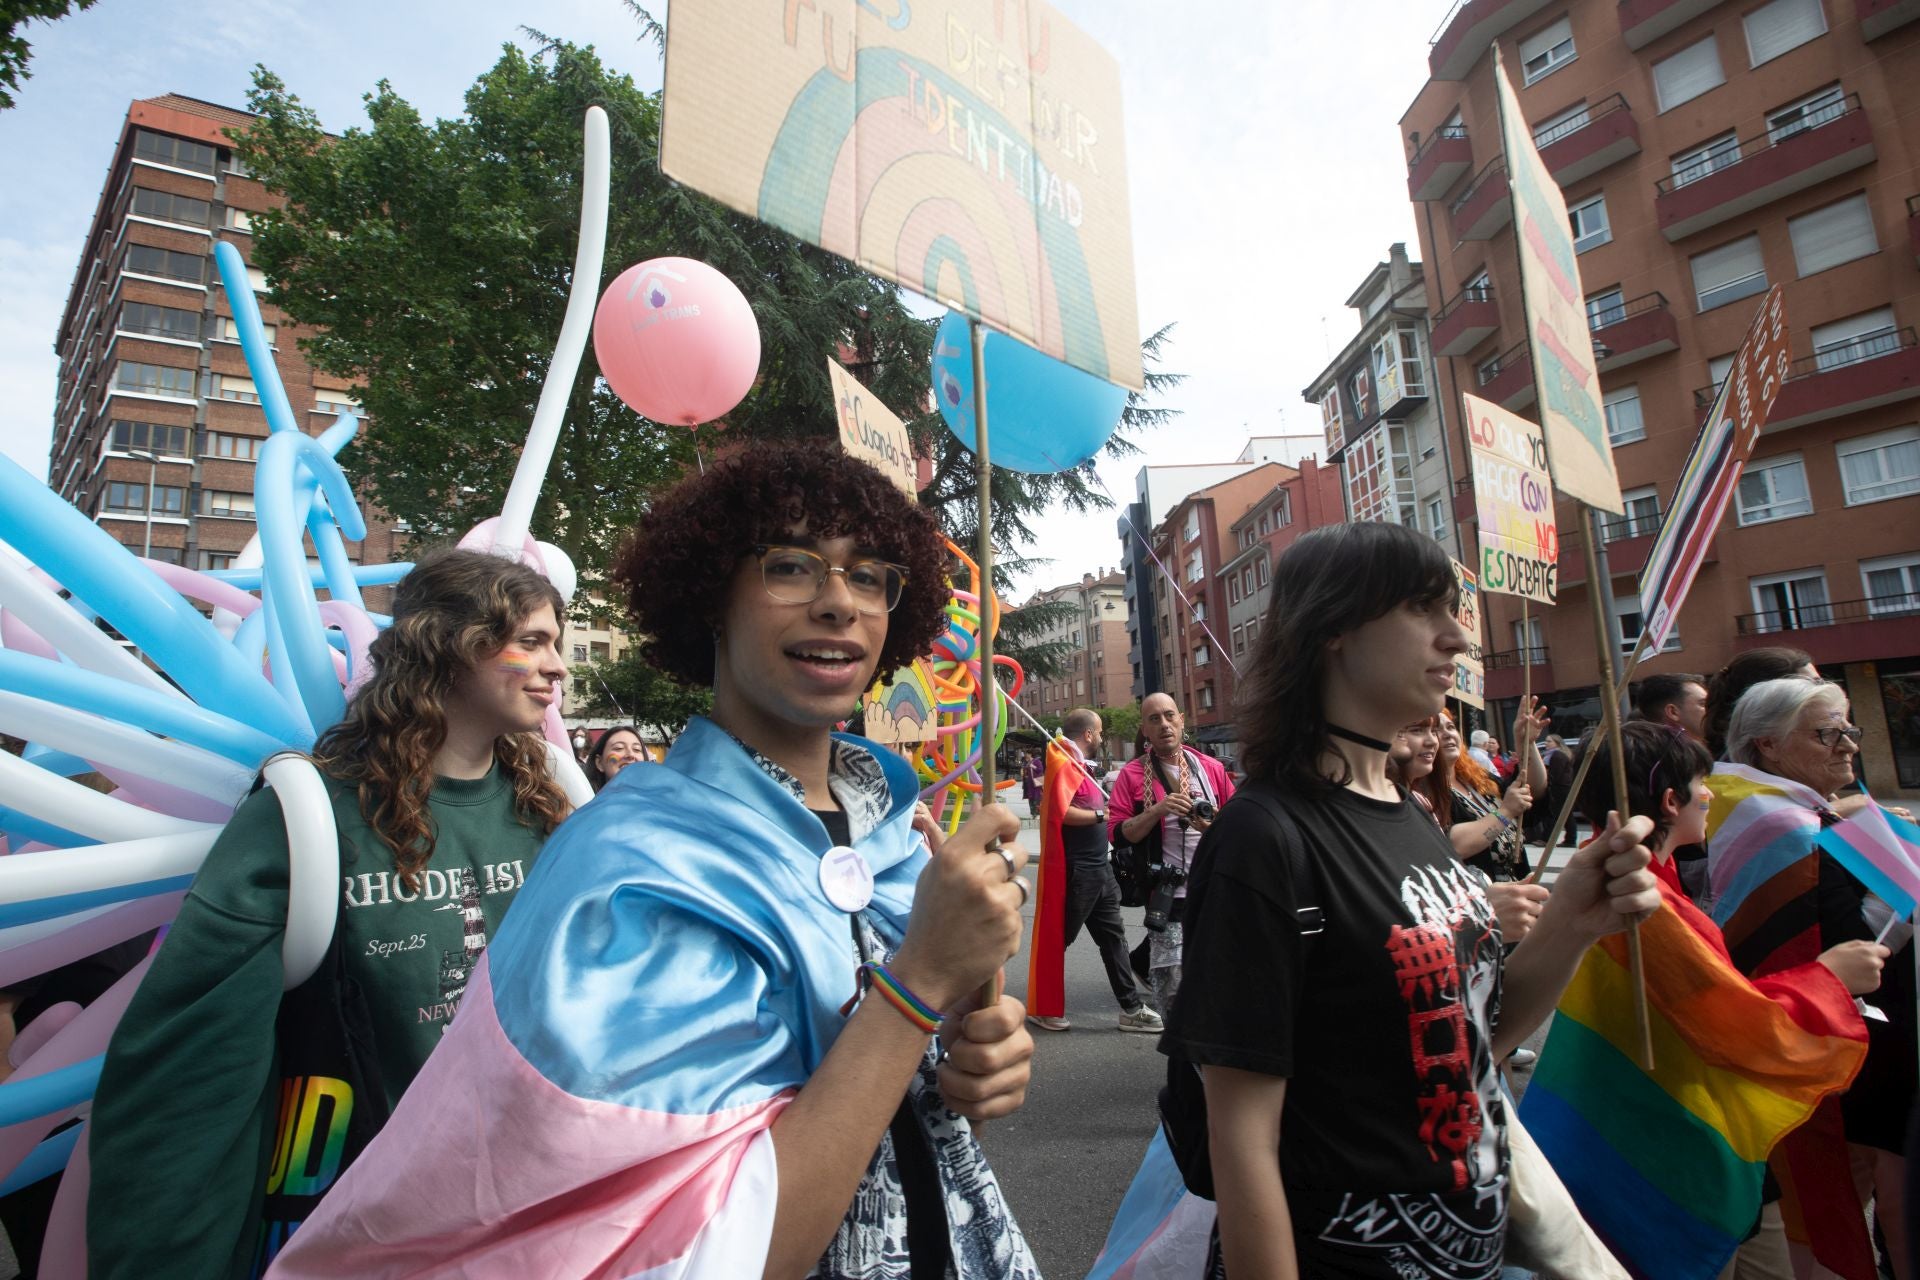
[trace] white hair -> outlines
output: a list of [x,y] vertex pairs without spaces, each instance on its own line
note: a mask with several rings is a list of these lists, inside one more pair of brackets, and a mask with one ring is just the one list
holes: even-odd
[[1832,706],[1844,705],[1847,700],[1845,690],[1835,682],[1792,676],[1758,683],[1743,692],[1734,706],[1727,731],[1726,750],[1728,760],[1754,767],[1766,767],[1757,746],[1757,740],[1782,738],[1793,730],[1805,708],[1816,701]]

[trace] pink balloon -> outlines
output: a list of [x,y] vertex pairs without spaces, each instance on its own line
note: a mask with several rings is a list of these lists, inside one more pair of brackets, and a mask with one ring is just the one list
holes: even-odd
[[762,349],[757,324],[745,296],[726,276],[704,263],[680,257],[662,257],[626,269],[605,292],[594,317],[594,348],[601,371],[616,394],[638,413],[657,422],[693,427],[722,417],[742,401],[756,378]]
[[41,1254],[40,1273],[49,1276],[73,1277],[82,1280],[87,1275],[87,1255],[85,1235],[86,1210],[90,1191],[90,1124],[89,1120],[83,1124],[81,1134],[71,1156],[50,1213]]

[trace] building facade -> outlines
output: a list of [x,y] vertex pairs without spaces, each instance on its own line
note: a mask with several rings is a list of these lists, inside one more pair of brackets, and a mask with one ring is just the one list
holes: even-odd
[[[1061,673],[1047,680],[1030,677],[1017,702],[1036,718],[1060,716],[1077,707],[1097,707],[1130,701],[1131,678],[1127,659],[1128,639],[1125,625],[1124,574],[1103,568],[1096,574],[1084,574],[1080,581],[1036,593],[1023,608],[1052,604],[1072,606],[1033,639],[1036,643],[1066,646]],[[1115,753],[1122,753],[1122,744],[1115,744]]]
[[[132,102],[113,155],[55,342],[60,367],[48,484],[135,553],[199,569],[227,569],[254,535],[254,460],[268,432],[260,400],[237,341],[233,313],[213,259],[213,244],[225,240],[251,259],[251,219],[277,202],[234,157],[226,132],[253,119],[243,112],[174,95]],[[296,346],[297,331],[265,297],[265,277],[250,265],[249,276],[296,420],[311,434],[325,430],[343,412],[359,410],[344,381],[313,372]],[[368,538],[347,548],[354,562],[395,560],[397,528],[367,509]]]
[[[1533,402],[1492,68],[1498,46],[1544,161],[1565,192],[1626,514],[1604,522],[1607,584],[1623,652],[1638,639],[1637,574],[1713,391],[1769,286],[1783,285],[1794,363],[1668,646],[1640,669],[1710,673],[1743,649],[1783,643],[1804,649],[1847,689],[1865,739],[1862,768],[1877,793],[1920,790],[1920,270],[1920,21],[1912,0],[1775,0],[1742,6],[1697,0],[1467,0],[1436,35],[1428,80],[1401,121],[1430,297],[1436,302],[1431,334],[1455,475],[1467,476],[1459,397],[1467,391],[1527,414]],[[1493,715],[1504,722],[1524,676],[1555,705],[1556,729],[1575,731],[1595,713],[1596,651],[1576,512],[1561,503],[1560,604],[1521,626],[1517,600],[1490,596],[1487,684]],[[1469,491],[1456,504],[1464,543],[1474,539]]]
[[1218,572],[1226,605],[1227,631],[1219,633],[1236,666],[1244,669],[1263,621],[1268,602],[1272,566],[1282,552],[1307,531],[1346,520],[1340,469],[1321,465],[1310,456],[1297,469],[1260,497],[1229,526],[1231,557]]

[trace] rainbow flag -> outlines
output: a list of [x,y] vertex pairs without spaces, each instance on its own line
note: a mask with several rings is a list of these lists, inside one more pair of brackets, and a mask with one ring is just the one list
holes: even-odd
[[1065,900],[1069,883],[1068,859],[1065,851],[1062,818],[1083,779],[1088,776],[1085,768],[1062,742],[1052,741],[1046,746],[1046,764],[1039,821],[1041,849],[1037,876],[1026,1004],[1030,1014],[1045,1017],[1064,1017]]
[[1643,1073],[1633,1053],[1632,986],[1624,937],[1609,937],[1591,949],[1565,992],[1519,1114],[1595,1231],[1630,1272],[1643,1280],[1713,1280],[1752,1227],[1759,1212],[1763,1169],[1776,1142],[1810,1117],[1819,1102],[1849,1085],[1866,1055],[1866,1031],[1840,981],[1817,964],[1755,983],[1738,974],[1712,923],[1682,896],[1662,884],[1666,908],[1641,925],[1656,1070]]

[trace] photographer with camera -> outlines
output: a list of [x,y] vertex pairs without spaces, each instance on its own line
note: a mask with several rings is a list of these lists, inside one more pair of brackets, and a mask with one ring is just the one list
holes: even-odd
[[1220,762],[1183,745],[1184,718],[1172,696],[1158,691],[1141,701],[1141,734],[1147,749],[1120,771],[1113,783],[1108,813],[1108,832],[1115,845],[1148,845],[1153,851],[1154,881],[1145,921],[1149,933],[1151,982],[1162,1017],[1169,1015],[1180,984],[1186,878],[1201,836],[1236,789]]

